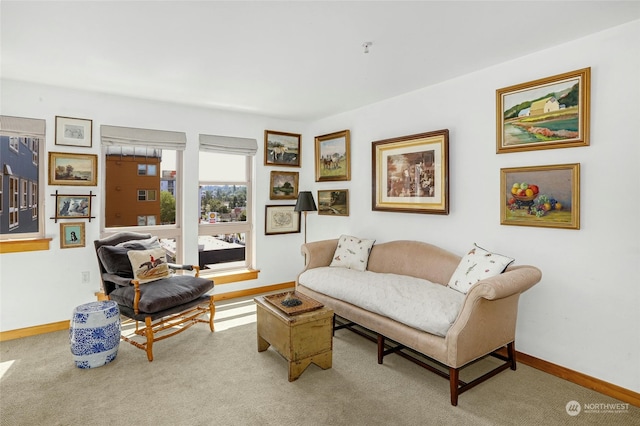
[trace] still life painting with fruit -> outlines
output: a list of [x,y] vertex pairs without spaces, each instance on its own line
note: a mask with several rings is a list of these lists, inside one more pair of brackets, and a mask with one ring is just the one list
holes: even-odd
[[578,164],[573,165],[529,167],[514,169],[502,169],[502,182],[504,194],[504,205],[502,209],[502,224],[509,224],[577,228],[578,224],[577,213],[578,193]]

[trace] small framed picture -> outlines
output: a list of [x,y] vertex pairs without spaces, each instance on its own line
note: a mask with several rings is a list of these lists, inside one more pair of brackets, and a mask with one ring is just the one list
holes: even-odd
[[83,218],[91,218],[91,195],[71,195],[55,194],[56,202],[56,210],[54,219],[67,219],[72,218],[76,219]]
[[59,145],[81,147],[92,147],[92,120],[88,119],[73,118],[69,117],[56,116],[55,144]]
[[265,130],[264,153],[264,162],[265,166],[283,166],[300,167],[301,161],[301,135],[299,134],[269,130]]
[[70,222],[68,223],[60,223],[60,248],[64,249],[68,248],[85,247],[85,222]]
[[270,199],[297,199],[298,191],[299,172],[270,171]]
[[448,129],[440,130],[373,142],[372,147],[373,175],[372,180],[372,209],[381,211],[438,214],[449,215],[449,184]]
[[97,155],[93,154],[76,154],[56,152],[49,152],[49,185],[56,185],[79,186],[96,186],[97,182]]
[[300,233],[300,212],[294,211],[295,205],[265,205],[265,235],[271,235],[293,233]]
[[589,146],[590,102],[590,67],[516,85],[497,90],[496,95],[497,121],[497,154],[504,153],[559,148]]
[[318,190],[318,215],[341,216],[349,216],[349,193],[348,189],[339,189],[335,190]]
[[580,229],[580,163],[569,164],[537,166],[501,169],[501,198],[500,208],[502,225],[511,225],[575,229]]
[[345,130],[325,135],[315,137],[315,160],[316,182],[327,181],[350,181],[350,130]]

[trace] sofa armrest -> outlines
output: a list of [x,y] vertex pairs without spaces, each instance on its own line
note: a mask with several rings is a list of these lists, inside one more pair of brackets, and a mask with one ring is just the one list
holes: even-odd
[[540,281],[542,276],[541,272],[538,268],[527,265],[520,265],[508,268],[504,273],[483,280],[473,285],[467,295],[467,300],[465,304],[481,297],[488,300],[495,300],[504,298],[524,292]]
[[302,272],[311,269],[324,266],[329,266],[331,262],[337,246],[338,239],[332,239],[306,243],[301,246],[301,252],[305,257],[305,267]]

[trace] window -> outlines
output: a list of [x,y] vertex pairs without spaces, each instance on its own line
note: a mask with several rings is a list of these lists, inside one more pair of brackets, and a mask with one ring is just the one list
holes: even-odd
[[[45,120],[6,116],[0,116],[0,240],[5,244],[11,244],[5,240],[19,241],[24,239],[39,240],[45,240],[44,216],[37,208],[42,205],[45,195],[42,191],[43,185],[38,184],[46,179],[44,175],[45,167],[39,161],[44,157],[39,150],[44,149],[44,141],[46,124]],[[29,248],[25,250],[44,249],[48,248],[48,242],[41,246],[40,241],[36,241],[35,248]]]
[[[182,152],[186,145],[186,134],[182,132],[175,132],[147,129],[141,129],[101,125],[101,142],[105,163],[105,189],[103,235],[110,232],[129,231],[149,233],[158,236],[169,257],[173,262],[182,261],[180,252],[181,244],[181,230],[179,226],[181,213],[179,207],[181,194],[174,189],[179,187]],[[172,191],[168,192],[165,179],[158,171],[164,176],[170,177]]]
[[200,266],[205,273],[207,269],[214,271],[252,267],[253,234],[252,229],[253,218],[251,213],[253,156],[257,149],[257,142],[252,139],[230,138],[205,135],[200,135],[198,210],[200,217],[198,231],[199,256]]

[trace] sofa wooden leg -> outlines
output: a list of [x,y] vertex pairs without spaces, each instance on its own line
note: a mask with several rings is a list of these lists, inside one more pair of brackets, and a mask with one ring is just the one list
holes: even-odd
[[459,370],[450,366],[449,371],[450,386],[450,390],[451,406],[458,406],[458,397],[459,393],[458,390]]
[[507,350],[508,356],[510,363],[510,368],[514,371],[515,371],[517,367],[516,362],[515,341],[507,344]]
[[384,340],[385,342],[385,338],[382,334],[378,334],[377,338],[378,350],[378,364],[383,364],[384,351],[385,345]]

